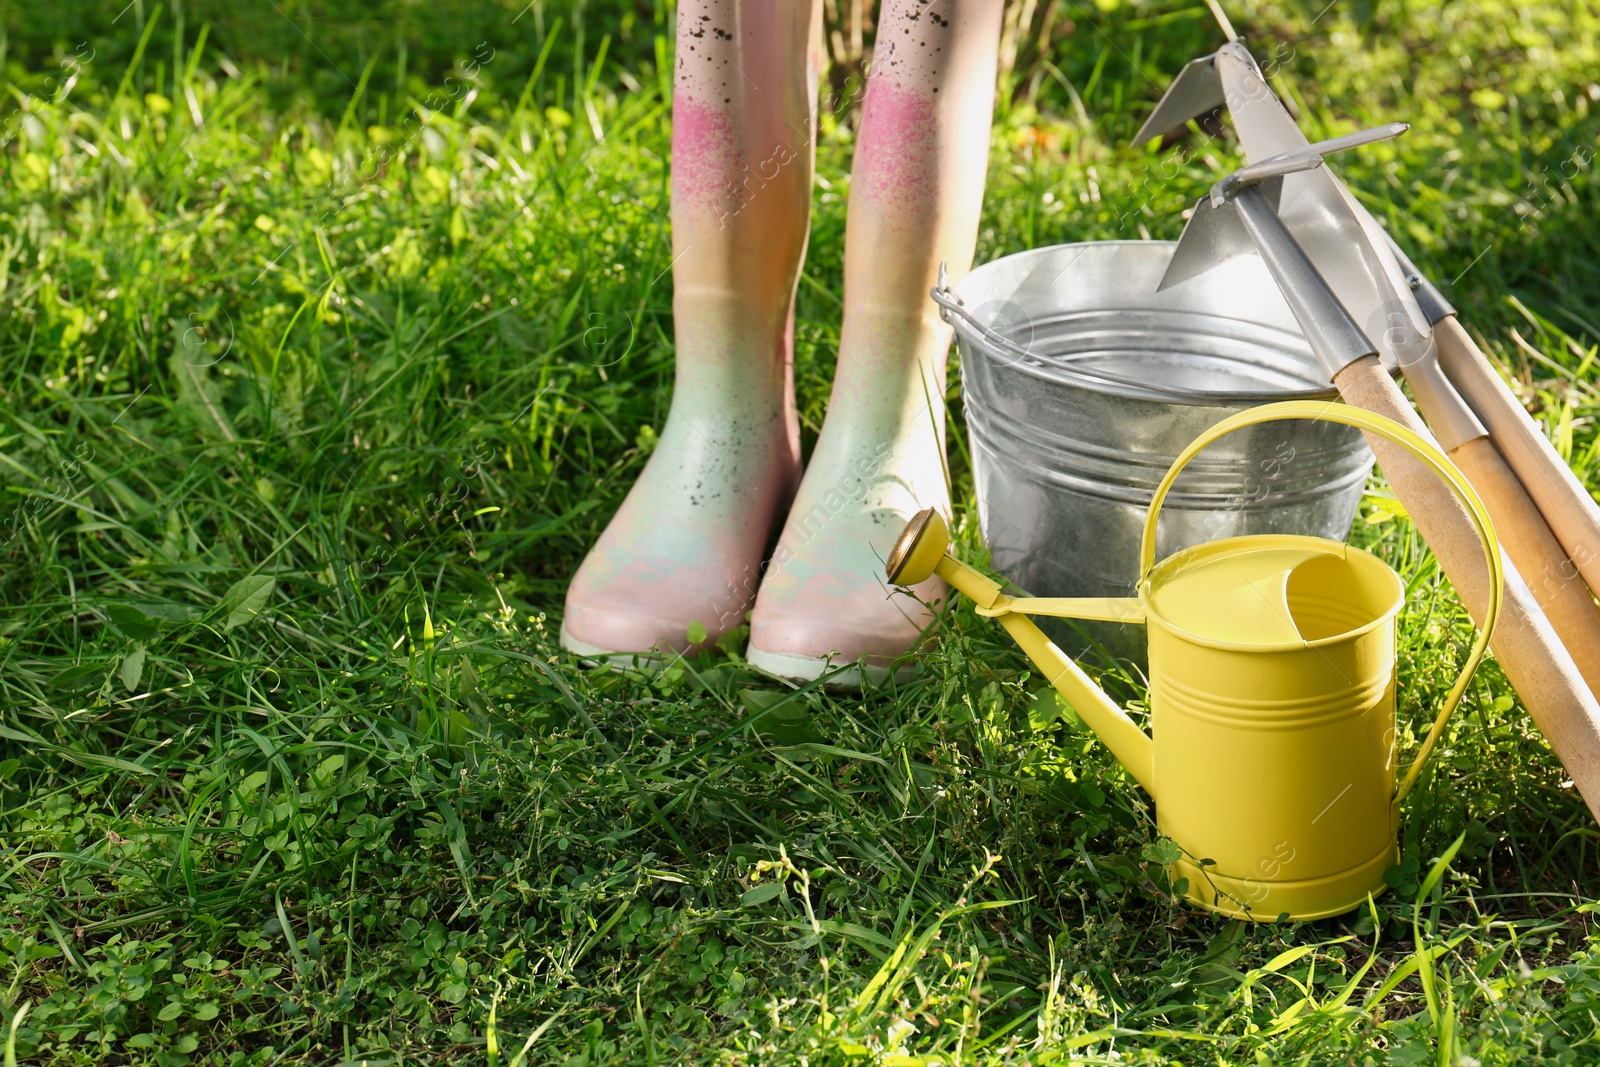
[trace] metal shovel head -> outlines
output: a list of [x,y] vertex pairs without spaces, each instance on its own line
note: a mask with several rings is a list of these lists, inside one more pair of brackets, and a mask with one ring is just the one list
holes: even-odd
[[1374,346],[1328,285],[1261,189],[1246,185],[1235,196],[1216,206],[1210,197],[1202,198],[1190,219],[1158,290],[1192,277],[1243,252],[1252,251],[1261,256],[1319,362],[1332,377],[1354,360],[1374,353]]
[[[1182,234],[1166,271],[1157,287],[1158,292],[1203,273],[1238,255],[1257,252],[1256,246],[1239,219],[1231,200],[1214,207],[1211,195],[1202,195]],[[1276,176],[1262,181],[1256,186],[1275,210],[1279,207],[1284,177]]]
[[[1372,339],[1387,362],[1408,365],[1432,356],[1431,328],[1376,222],[1325,166],[1284,177],[1280,216],[1346,309]],[[1245,47],[1232,41],[1215,52],[1214,64],[1235,128],[1248,160],[1255,162],[1307,147],[1309,141],[1269,87]]]
[[1214,64],[1215,55],[1207,55],[1189,62],[1178,75],[1140,129],[1133,142],[1137,145],[1181,127],[1190,120],[1210,113],[1225,105],[1223,89]]
[[1197,276],[1230,259],[1243,254],[1256,252],[1255,244],[1239,218],[1233,200],[1214,207],[1209,196],[1201,196],[1182,234],[1166,271],[1157,287],[1158,292]]

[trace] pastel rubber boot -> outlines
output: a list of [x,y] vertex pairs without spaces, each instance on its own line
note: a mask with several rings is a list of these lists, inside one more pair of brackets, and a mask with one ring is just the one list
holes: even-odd
[[[941,449],[943,430],[942,381],[907,382],[904,375],[870,373],[863,358],[858,369],[841,366],[834,388],[834,402],[760,589],[752,620],[748,661],[759,669],[784,678],[807,681],[834,667],[850,668],[830,678],[835,685],[857,685],[866,677],[881,681],[891,663],[909,651],[932,622],[932,607],[946,594],[942,580],[933,577],[907,593],[887,586],[882,566],[899,531],[922,506],[949,512],[949,499]],[[905,334],[933,334],[928,325],[884,316],[871,325],[903,346]],[[841,416],[836,407],[842,387],[854,390],[849,412]]]
[[957,280],[972,264],[986,166],[1001,12],[1001,0],[948,0],[932,6],[915,0],[885,0],[857,144],[848,208],[844,308],[838,367],[823,430],[765,576],[752,617],[748,662],[785,679],[808,680],[836,667],[833,684],[850,685],[882,676],[926,634],[934,619],[932,606],[946,595],[942,581],[931,579],[907,593],[887,586],[883,563],[904,523],[922,507],[950,508],[944,456],[944,369],[951,337],[929,295],[943,261]]
[[800,451],[792,382],[792,306],[806,241],[813,164],[811,138],[820,55],[820,15],[814,3],[773,4],[760,0],[685,0],[679,5],[671,171],[675,349],[675,384],[666,425],[640,477],[569,585],[561,634],[562,646],[581,654],[606,656],[690,651],[690,633],[703,627],[705,644],[742,624],[754,600],[766,551],[799,479]]

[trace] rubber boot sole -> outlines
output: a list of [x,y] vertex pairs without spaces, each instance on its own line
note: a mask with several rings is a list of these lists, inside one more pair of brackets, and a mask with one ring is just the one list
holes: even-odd
[[858,692],[865,684],[880,685],[893,675],[895,682],[906,682],[914,675],[914,667],[908,665],[897,669],[860,663],[843,665],[831,657],[819,658],[794,654],[767,652],[754,648],[748,648],[745,655],[746,662],[757,671],[784,681],[807,683],[827,676],[824,682],[825,687]]

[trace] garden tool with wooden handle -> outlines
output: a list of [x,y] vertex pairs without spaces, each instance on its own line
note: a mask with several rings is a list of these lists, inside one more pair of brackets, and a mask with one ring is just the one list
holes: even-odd
[[[1196,206],[1161,287],[1177,283],[1233,255],[1254,249],[1267,265],[1318,358],[1347,402],[1381,414],[1427,438],[1428,432],[1380,361],[1377,349],[1306,254],[1268,196],[1288,170],[1279,160],[1218,183]],[[1600,822],[1600,708],[1573,660],[1512,564],[1504,565],[1504,608],[1492,644],[1501,666],[1584,797],[1592,813]],[[1478,551],[1471,520],[1459,503],[1414,459],[1381,438],[1367,437],[1387,478],[1475,620],[1482,621],[1490,592],[1490,577]],[[1321,146],[1311,146],[1302,154],[1317,154]]]
[[[1344,251],[1369,260],[1371,275],[1385,279],[1393,307],[1434,344],[1432,353],[1423,348],[1423,359],[1442,368],[1443,375],[1484,424],[1493,443],[1558,542],[1565,558],[1552,572],[1555,586],[1571,585],[1579,573],[1591,589],[1600,592],[1600,507],[1564,462],[1455,317],[1455,311],[1331,174],[1323,173],[1303,179],[1307,197],[1287,196],[1282,213],[1294,231],[1303,234],[1294,214],[1299,210],[1328,212],[1347,228],[1353,223],[1370,236],[1384,238],[1368,247]],[[1219,52],[1192,61],[1183,69],[1136,136],[1135,144],[1182,126],[1190,120],[1227,105],[1249,161],[1263,159],[1303,146],[1307,140],[1270,90],[1222,12],[1213,3],[1212,10],[1230,41]],[[1361,279],[1363,272],[1330,271],[1319,256],[1330,248],[1316,241],[1306,250],[1350,309],[1362,320],[1361,303],[1342,281]],[[1406,370],[1430,423],[1436,420],[1414,374]],[[1501,518],[1508,510],[1502,506],[1494,521],[1506,533],[1528,524]],[[1390,321],[1376,339],[1382,349],[1397,322]],[[1529,558],[1532,549],[1513,544],[1513,554]],[[1479,488],[1494,512],[1496,493]],[[1518,562],[1527,573],[1541,573],[1546,568]],[[1532,529],[1523,542],[1544,540]],[[1485,476],[1503,481],[1503,470],[1494,470]],[[1479,467],[1499,467],[1490,457]]]
[[1390,246],[1433,329],[1439,360],[1445,373],[1488,428],[1493,442],[1549,526],[1571,564],[1563,573],[1579,573],[1592,589],[1600,589],[1600,506],[1583,486],[1457,319],[1456,310],[1391,240]]
[[[1592,694],[1600,694],[1600,611],[1574,560],[1587,560],[1600,571],[1600,524],[1587,542],[1596,548],[1575,550],[1556,537],[1547,518],[1490,438],[1489,432],[1439,364],[1443,350],[1459,351],[1453,339],[1466,336],[1453,321],[1435,336],[1432,317],[1424,310],[1383,229],[1325,166],[1306,164],[1319,157],[1268,86],[1249,52],[1235,40],[1187,66],[1139,133],[1143,140],[1171,124],[1226,102],[1251,165],[1218,183],[1220,187],[1272,181],[1280,216],[1348,312],[1405,375],[1417,403],[1444,450],[1467,475],[1489,509],[1507,551],[1583,675]],[[1373,134],[1356,134],[1319,143],[1321,154],[1373,140]],[[1568,470],[1565,477],[1582,493]]]

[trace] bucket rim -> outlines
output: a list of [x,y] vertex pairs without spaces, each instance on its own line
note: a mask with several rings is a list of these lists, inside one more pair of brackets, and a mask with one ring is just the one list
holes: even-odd
[[[1109,393],[1124,398],[1151,399],[1195,405],[1234,402],[1262,403],[1277,400],[1323,400],[1339,395],[1333,383],[1294,390],[1201,390],[1065,363],[1046,363],[1037,355],[987,327],[966,310],[961,287],[998,270],[1000,264],[1047,256],[1075,249],[1091,251],[1131,248],[1165,252],[1169,260],[1178,242],[1163,240],[1112,239],[1047,245],[998,257],[971,269],[956,284],[943,283],[931,293],[941,310],[941,318],[951,325],[962,342],[961,353],[965,359],[967,347],[982,342],[1006,350],[1017,357],[1009,365],[1038,380],[1077,385],[1093,391]],[[1253,320],[1208,312],[1188,312],[1284,333],[1281,328]],[[1158,311],[1170,310],[1152,307],[1101,310]],[[1304,332],[1290,335],[1304,339]]]

